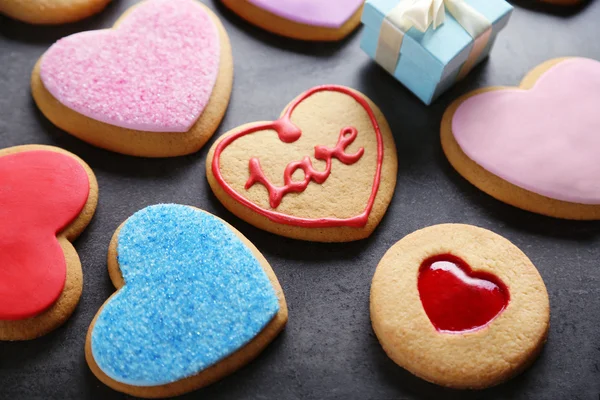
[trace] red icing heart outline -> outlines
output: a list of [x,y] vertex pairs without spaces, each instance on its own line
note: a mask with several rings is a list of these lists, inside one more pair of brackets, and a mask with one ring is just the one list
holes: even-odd
[[[507,286],[494,274],[483,271],[473,271],[467,263],[458,257],[448,254],[443,254],[431,257],[425,260],[419,269],[418,288],[420,299],[424,310],[434,327],[441,333],[462,333],[476,331],[488,325],[506,309],[510,300],[510,295]],[[432,268],[437,264],[438,268]]]
[[[219,143],[215,150],[212,163],[212,171],[215,178],[222,188],[234,199],[245,206],[277,223],[292,225],[309,228],[332,227],[340,227],[344,226],[360,228],[365,226],[373,206],[380,183],[384,149],[383,140],[377,119],[367,101],[362,97],[345,87],[334,85],[325,85],[313,88],[304,93],[289,105],[283,116],[276,121],[252,125],[234,135],[228,136]],[[291,122],[291,116],[296,107],[303,101],[312,95],[322,91],[331,91],[343,93],[351,97],[361,105],[368,114],[375,131],[377,140],[377,165],[371,193],[364,211],[359,215],[345,219],[337,218],[316,218],[316,219],[296,217],[260,207],[244,197],[232,188],[224,179],[220,170],[220,156],[223,150],[240,137],[260,131],[269,130],[275,130],[283,143],[291,143],[299,139],[302,134],[301,130]],[[349,128],[345,127],[341,130],[340,135]]]
[[0,156],[0,224],[3,228],[0,232],[0,320],[19,320],[29,318],[39,314],[54,304],[63,291],[66,280],[67,265],[64,253],[57,236],[78,217],[88,200],[90,188],[89,178],[86,171],[73,157],[53,151],[41,150],[32,150],[13,153]]

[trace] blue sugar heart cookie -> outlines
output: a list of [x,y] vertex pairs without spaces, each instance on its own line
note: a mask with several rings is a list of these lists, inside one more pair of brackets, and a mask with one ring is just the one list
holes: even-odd
[[259,353],[279,332],[287,319],[287,310],[281,289],[268,263],[242,235],[217,217],[193,207],[169,204],[148,207],[131,216],[115,234],[111,246],[117,255],[111,275],[119,287],[118,269],[124,284],[101,308],[89,329],[86,354],[93,372],[109,386],[127,393],[147,397],[153,387],[173,387],[180,381],[189,383],[177,390],[158,394],[172,395],[195,389],[216,380],[211,371],[209,379],[197,379],[195,384],[188,384],[204,371],[238,352],[256,338],[262,346],[249,357],[243,357],[240,366]]

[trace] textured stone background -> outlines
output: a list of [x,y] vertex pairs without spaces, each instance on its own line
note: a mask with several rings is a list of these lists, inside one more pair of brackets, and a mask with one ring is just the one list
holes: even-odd
[[[114,399],[126,397],[102,385],[89,370],[84,359],[85,332],[94,315],[113,290],[106,269],[106,252],[111,235],[120,223],[143,206],[163,202],[189,204],[208,210],[235,225],[262,251],[278,275],[289,303],[290,319],[287,328],[256,361],[221,382],[183,398],[224,399],[402,399],[440,398],[495,399],[598,399],[600,389],[600,223],[560,221],[528,213],[503,204],[474,188],[453,170],[444,157],[439,142],[439,124],[446,105],[461,94],[484,85],[516,85],[528,70],[551,57],[582,56],[600,59],[600,0],[572,13],[556,14],[553,9],[532,10],[518,4],[508,27],[503,31],[489,60],[430,107],[426,107],[376,65],[359,48],[360,30],[344,42],[330,45],[302,43],[276,37],[247,24],[211,0],[203,0],[220,15],[233,43],[235,78],[232,100],[218,135],[242,123],[275,118],[293,97],[316,84],[340,83],[361,90],[380,106],[393,128],[399,155],[398,185],[388,213],[371,238],[357,243],[328,245],[290,240],[260,231],[228,213],[212,195],[205,178],[205,156],[210,144],[196,154],[182,158],[151,160],[122,156],[89,146],[54,127],[37,111],[29,92],[29,74],[39,56],[57,39],[76,32],[107,27],[135,1],[117,0],[99,15],[79,23],[53,28],[28,26],[0,16],[0,147],[31,143],[50,144],[65,148],[86,160],[97,174],[101,197],[94,220],[75,244],[83,263],[85,292],[74,315],[62,328],[40,339],[23,343],[0,343],[0,399]],[[528,371],[506,384],[482,392],[459,392],[440,388],[413,377],[386,357],[371,329],[368,308],[370,281],[379,260],[391,245],[410,232],[429,225],[448,222],[468,223],[487,228],[507,237],[531,258],[546,282],[551,301],[551,333],[542,355]]]

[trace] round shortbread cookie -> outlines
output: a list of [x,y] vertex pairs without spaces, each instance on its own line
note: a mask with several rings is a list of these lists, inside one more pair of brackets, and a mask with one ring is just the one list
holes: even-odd
[[0,266],[0,340],[24,340],[33,339],[46,334],[63,324],[75,310],[82,292],[83,279],[80,259],[72,243],[90,222],[95,211],[98,199],[98,188],[95,175],[86,163],[70,152],[52,146],[34,145],[23,145],[0,150]]
[[383,218],[395,190],[397,167],[397,158],[394,140],[386,119],[374,103],[359,92],[341,86],[327,85],[313,88],[294,99],[276,121],[246,124],[224,134],[214,143],[207,157],[207,179],[215,195],[230,211],[259,228],[284,236],[305,240],[328,242],[340,242],[358,240],[368,237]]
[[299,2],[292,0],[220,0],[224,5],[245,20],[270,32],[283,36],[295,39],[314,41],[337,41],[343,39],[356,29],[360,23],[363,5],[363,0],[307,0]]
[[0,13],[4,14],[10,17],[27,23],[47,25],[68,23],[81,20],[97,13],[104,9],[111,0],[0,0]]
[[518,88],[494,87],[477,90],[458,99],[448,107],[441,124],[441,143],[447,158],[459,173],[478,188],[501,201],[526,210],[553,217],[580,220],[600,220],[600,158],[597,154],[600,150],[600,117],[596,109],[600,101],[600,62],[582,58],[562,58],[545,62],[529,73]]
[[208,141],[220,124],[228,105],[232,87],[233,65],[230,43],[227,34],[218,17],[204,5],[195,0],[147,0],[132,7],[117,21],[112,29],[78,33],[59,40],[40,58],[33,71],[31,83],[34,100],[44,115],[58,127],[93,145],[124,154],[148,157],[166,157],[183,155],[196,152]]
[[422,229],[405,237],[389,249],[378,265],[371,287],[370,311],[373,328],[384,350],[394,362],[421,378],[439,385],[462,389],[479,389],[499,384],[520,372],[533,362],[545,342],[549,327],[549,299],[543,280],[527,256],[505,238],[481,228],[458,224],[443,224]]
[[226,222],[208,213],[193,207],[173,204],[160,204],[142,209],[126,220],[115,232],[108,250],[108,273],[117,290],[101,307],[89,327],[85,348],[86,359],[91,370],[103,383],[120,392],[147,398],[171,397],[192,391],[215,382],[253,360],[281,331],[287,322],[288,314],[285,298],[275,274],[267,261],[251,242]]

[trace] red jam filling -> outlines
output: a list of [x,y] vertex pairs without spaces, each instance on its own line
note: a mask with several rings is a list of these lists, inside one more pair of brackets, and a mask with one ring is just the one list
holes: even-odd
[[418,284],[419,295],[425,311],[431,322],[439,332],[448,333],[461,333],[477,330],[487,325],[507,307],[510,299],[508,288],[498,277],[491,273],[480,271],[473,271],[469,265],[458,257],[448,254],[432,256],[423,262],[419,271]]

